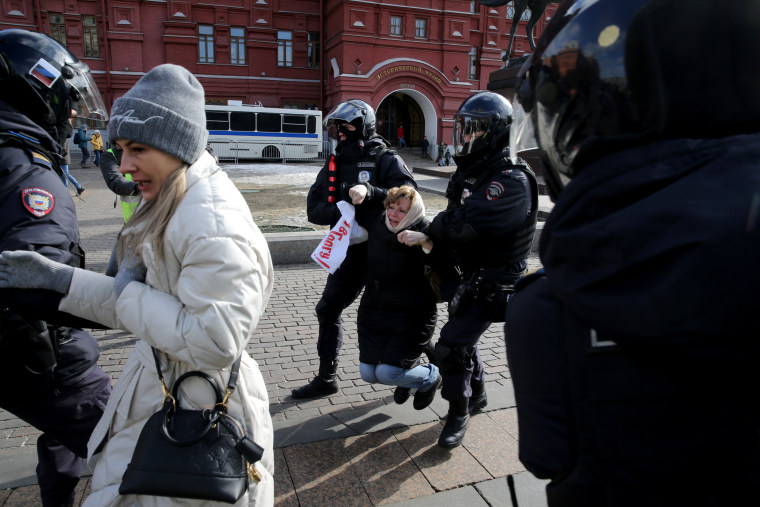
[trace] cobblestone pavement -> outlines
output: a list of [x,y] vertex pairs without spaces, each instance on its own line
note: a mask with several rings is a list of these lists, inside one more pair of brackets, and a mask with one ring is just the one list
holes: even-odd
[[[316,342],[318,325],[314,310],[326,278],[326,272],[314,264],[275,266],[276,281],[269,304],[247,349],[257,361],[266,381],[275,428],[277,505],[370,505],[426,497],[440,491],[457,489],[462,497],[452,501],[465,501],[471,490],[461,486],[499,479],[499,490],[504,489],[501,481],[506,475],[523,471],[512,445],[510,467],[485,468],[481,475],[461,475],[461,469],[470,470],[473,465],[467,460],[458,462],[456,456],[467,456],[481,463],[488,462],[473,449],[457,451],[447,458],[434,449],[441,417],[445,412],[444,402],[439,399],[428,409],[417,413],[409,406],[399,407],[393,403],[393,388],[366,384],[359,375],[356,333],[356,302],[344,312],[345,344],[340,356],[340,392],[333,396],[297,402],[290,395],[291,389],[309,381],[317,371]],[[114,195],[107,189],[97,168],[83,169],[72,168],[72,173],[87,189],[80,199],[75,198],[88,269],[103,272],[121,224],[120,209],[113,207]],[[39,431],[0,409],[0,488],[14,488],[0,490],[0,505],[39,505],[34,466],[37,457],[33,452]],[[489,393],[497,410],[479,421],[510,427],[516,438],[510,376],[506,361],[502,324],[493,324],[480,340],[480,352],[486,367]],[[403,454],[392,468],[397,469],[412,466],[401,482],[394,479],[394,493],[380,494],[371,488],[371,448],[358,452],[359,447],[386,448],[388,439],[394,440],[394,448]],[[93,331],[101,346],[100,364],[116,381],[136,341],[132,334],[119,331]],[[340,471],[347,467],[353,481],[343,493],[335,476],[323,471],[330,459],[342,461],[327,468]],[[436,479],[432,470],[444,473],[441,463],[458,464],[458,480]],[[89,477],[80,482],[77,506],[87,492]],[[441,304],[435,340],[446,318],[445,307]],[[315,469],[303,469],[310,456],[320,456]],[[340,491],[342,497],[327,501],[326,491]],[[415,484],[421,480],[424,488],[400,488],[399,484]],[[412,444],[423,433],[428,436],[424,443]],[[484,425],[482,432],[474,429],[470,433],[487,435],[488,431]],[[530,267],[538,267],[538,259],[533,255]],[[360,489],[357,495],[348,494],[352,487]],[[424,463],[431,456],[436,456],[434,463]],[[344,450],[336,454],[336,444]],[[12,472],[16,465],[24,470]],[[479,489],[479,498],[487,498]],[[365,470],[364,479],[358,470]]]

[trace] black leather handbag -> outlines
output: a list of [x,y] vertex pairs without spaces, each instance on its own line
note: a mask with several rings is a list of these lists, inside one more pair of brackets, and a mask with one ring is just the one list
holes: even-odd
[[[241,423],[227,413],[227,400],[235,389],[241,357],[233,364],[226,391],[224,395],[214,378],[201,371],[190,371],[177,378],[171,391],[165,385],[156,349],[152,349],[164,395],[163,408],[149,418],[140,434],[130,463],[122,479],[119,491],[121,495],[134,494],[208,500],[235,503],[248,489],[249,479],[259,483],[261,476],[254,466],[263,456],[263,449],[247,437]],[[191,377],[197,377],[206,380],[214,390],[216,398],[215,406],[209,409],[191,410],[180,408],[179,387],[183,381]]]

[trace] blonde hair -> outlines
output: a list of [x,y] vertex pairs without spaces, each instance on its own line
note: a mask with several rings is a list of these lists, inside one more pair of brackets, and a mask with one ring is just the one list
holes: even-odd
[[163,244],[164,235],[169,222],[183,198],[186,190],[186,175],[187,165],[182,165],[169,176],[157,193],[154,199],[139,206],[135,213],[124,226],[118,238],[117,256],[120,262],[128,251],[135,255],[140,255],[142,245],[147,242],[151,243],[158,261],[163,261],[164,257]]
[[410,209],[414,204],[416,195],[417,195],[413,187],[406,185],[398,187],[394,187],[388,190],[385,198],[383,204],[386,209],[392,204],[397,202],[401,199],[405,197],[410,200]]

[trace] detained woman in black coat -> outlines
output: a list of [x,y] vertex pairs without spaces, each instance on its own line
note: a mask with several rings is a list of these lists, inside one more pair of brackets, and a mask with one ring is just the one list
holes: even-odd
[[358,311],[358,332],[360,355],[360,372],[362,379],[370,383],[379,383],[398,386],[394,398],[398,404],[408,400],[410,389],[416,389],[413,408],[421,410],[430,405],[441,382],[438,368],[433,364],[420,364],[420,357],[432,337],[437,317],[436,299],[425,273],[433,246],[431,241],[421,246],[407,246],[399,241],[398,235],[408,230],[416,231],[428,225],[421,196],[413,187],[403,186],[390,189],[384,202],[385,211],[365,213],[357,212],[357,220],[368,230],[368,272],[367,281]]

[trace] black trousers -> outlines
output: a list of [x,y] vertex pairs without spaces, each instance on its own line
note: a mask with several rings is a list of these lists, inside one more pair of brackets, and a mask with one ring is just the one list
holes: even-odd
[[98,366],[87,376],[72,385],[56,385],[49,376],[33,374],[21,366],[5,365],[0,370],[0,379],[5,387],[0,390],[0,406],[44,433],[37,440],[38,463],[37,471],[43,506],[59,506],[72,500],[75,488],[79,480],[83,461],[87,454],[87,443],[94,428],[102,415],[111,390],[111,378]]
[[460,347],[469,349],[470,360],[457,371],[451,371],[445,368],[441,368],[442,381],[441,396],[448,401],[458,401],[464,398],[470,398],[472,394],[471,382],[473,378],[479,381],[484,381],[484,370],[477,344],[481,336],[491,324],[484,309],[480,305],[472,304],[455,315],[451,315],[441,331],[439,342],[451,348]]
[[367,241],[349,247],[346,257],[338,270],[328,276],[322,296],[315,309],[319,323],[319,333],[317,345],[319,357],[323,359],[337,359],[343,344],[343,334],[341,314],[344,309],[354,302],[361,292],[365,284],[367,269]]

